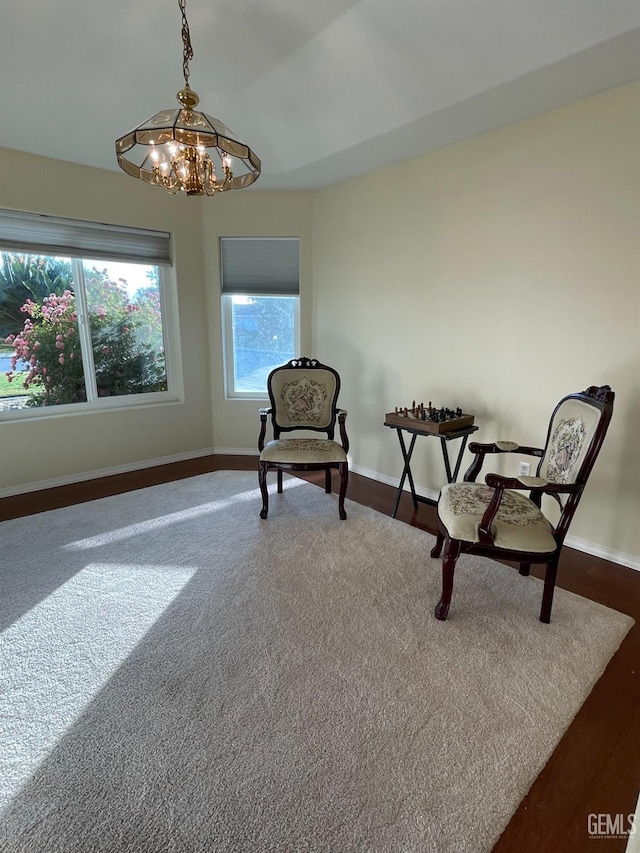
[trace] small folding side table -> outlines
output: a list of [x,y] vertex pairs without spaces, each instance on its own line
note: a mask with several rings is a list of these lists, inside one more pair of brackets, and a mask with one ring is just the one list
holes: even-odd
[[[396,516],[405,481],[408,477],[414,509],[418,510],[418,502],[434,505],[438,502],[416,494],[410,463],[416,440],[419,435],[436,437],[440,439],[446,475],[448,484],[456,481],[458,475],[463,455],[469,436],[480,428],[473,424],[473,416],[461,416],[458,424],[454,421],[437,424],[398,414],[390,413],[385,416],[384,426],[396,429],[404,462],[404,466],[398,488],[392,518]],[[452,472],[447,443],[456,439],[462,439],[453,471]],[[407,451],[406,447],[403,432],[411,434],[411,440]]]

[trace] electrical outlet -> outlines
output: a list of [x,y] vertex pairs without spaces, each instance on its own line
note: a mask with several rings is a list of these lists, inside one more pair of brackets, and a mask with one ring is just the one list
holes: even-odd
[[518,476],[530,476],[531,470],[531,464],[526,462],[520,461],[518,465]]

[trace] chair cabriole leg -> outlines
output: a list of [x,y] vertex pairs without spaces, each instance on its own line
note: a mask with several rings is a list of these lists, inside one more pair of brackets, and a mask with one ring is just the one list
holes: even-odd
[[263,505],[260,514],[261,519],[266,519],[268,512],[268,491],[266,478],[267,472],[267,463],[259,462],[258,471],[259,486],[262,496]]
[[339,505],[339,516],[341,520],[346,520],[347,516],[344,506],[348,482],[348,463],[339,463],[340,483],[338,507]]
[[452,540],[447,537],[444,549],[444,553],[442,565],[442,593],[441,598],[435,608],[434,612],[437,619],[441,621],[446,620],[448,614],[452,593],[455,567],[461,548],[461,542]]
[[547,564],[545,575],[543,595],[540,617],[541,622],[548,624],[550,620],[552,606],[558,566],[558,556],[554,560]]
[[431,558],[436,558],[440,557],[444,540],[444,534],[438,529],[436,536],[436,542],[430,553]]

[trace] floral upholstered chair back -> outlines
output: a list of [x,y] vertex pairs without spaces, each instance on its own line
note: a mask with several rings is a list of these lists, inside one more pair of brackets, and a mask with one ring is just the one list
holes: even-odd
[[335,410],[339,387],[339,379],[336,372],[327,368],[278,368],[269,376],[269,391],[273,412],[274,427],[284,430],[297,429],[313,429],[332,433],[335,425]]
[[601,419],[601,413],[599,408],[580,399],[567,398],[561,402],[554,413],[551,421],[545,453],[538,467],[538,475],[551,483],[564,484],[574,483],[578,480],[583,464],[591,446]]

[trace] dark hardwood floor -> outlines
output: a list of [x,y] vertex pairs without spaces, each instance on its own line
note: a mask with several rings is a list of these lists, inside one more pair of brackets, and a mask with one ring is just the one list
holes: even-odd
[[[640,784],[640,573],[565,547],[560,564],[558,585],[632,616],[636,622],[517,811],[494,849],[494,853],[586,853],[590,851],[625,851],[627,837],[614,839],[590,838],[588,830],[589,814],[626,815],[634,812]],[[213,456],[0,499],[0,521],[31,514],[219,469],[256,469],[256,457],[238,456]],[[396,489],[353,473],[350,477],[348,498],[389,515],[394,503]],[[414,513],[410,496],[403,495],[397,517],[407,523],[433,533],[435,529],[435,508],[421,503]],[[309,475],[306,479],[320,483],[321,476]],[[424,618],[434,618],[429,611]]]

